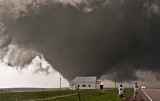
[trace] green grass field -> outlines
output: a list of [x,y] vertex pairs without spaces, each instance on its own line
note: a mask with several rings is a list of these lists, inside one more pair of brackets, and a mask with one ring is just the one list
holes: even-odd
[[[33,92],[17,92],[4,93],[0,93],[0,101],[79,101],[79,97],[77,91],[71,90],[62,90],[60,91],[49,91]],[[104,90],[81,90],[79,91],[80,95],[80,101],[117,101],[117,98],[118,91],[114,90],[111,90],[108,89]],[[134,91],[131,89],[127,89],[126,88],[125,93],[127,99],[131,94]],[[119,101],[123,101],[127,100],[123,98],[123,99],[118,100]]]
[[12,92],[0,93],[0,101],[20,101],[24,100],[28,101],[26,100],[38,99],[42,99],[54,97],[62,95],[66,95],[74,93],[76,93],[76,91],[70,90],[57,91],[59,90],[55,91],[48,91],[34,92]]
[[[125,101],[127,97],[128,98],[130,96],[133,91],[132,89],[126,89],[125,93],[126,97],[125,99],[121,99],[117,100],[118,95],[118,91],[112,90],[107,90],[103,91],[97,90],[81,91],[80,94],[81,101]],[[73,95],[75,96],[72,96],[61,98],[54,100],[44,100],[47,101],[79,101],[78,99],[78,95]]]

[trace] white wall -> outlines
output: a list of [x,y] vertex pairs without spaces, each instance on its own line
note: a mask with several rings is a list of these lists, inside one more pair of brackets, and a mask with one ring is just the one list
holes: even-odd
[[96,84],[96,89],[100,89],[100,84]]
[[[78,87],[79,84],[79,89],[96,89],[96,84],[94,83],[75,83],[77,84],[72,83],[71,85],[70,83],[70,89],[76,90],[74,89]],[[85,87],[82,86],[85,85]],[[89,86],[90,84],[90,88]],[[73,85],[72,86],[72,84],[73,84]]]
[[[79,84],[79,89],[96,89],[96,84],[94,83],[76,83],[77,88]],[[83,85],[86,85],[86,87],[83,87]],[[89,86],[90,84],[90,88]]]
[[76,84],[74,83],[70,83],[69,85],[69,89],[74,90],[76,89]]

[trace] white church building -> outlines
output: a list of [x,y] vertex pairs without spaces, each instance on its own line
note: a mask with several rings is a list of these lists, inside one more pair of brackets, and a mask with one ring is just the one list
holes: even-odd
[[75,79],[73,79],[70,83],[70,84],[69,88],[73,90],[78,89],[76,88],[83,89],[103,89],[103,85],[101,81],[99,80],[97,80],[96,76],[91,76],[89,77],[75,77]]

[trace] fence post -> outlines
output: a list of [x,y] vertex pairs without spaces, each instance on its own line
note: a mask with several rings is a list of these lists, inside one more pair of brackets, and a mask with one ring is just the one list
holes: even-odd
[[80,98],[79,87],[77,87],[78,95],[79,101],[80,101]]

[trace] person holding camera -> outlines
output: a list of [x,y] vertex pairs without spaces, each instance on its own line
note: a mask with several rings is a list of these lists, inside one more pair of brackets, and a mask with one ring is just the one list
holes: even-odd
[[121,98],[125,97],[124,96],[124,89],[122,83],[118,88],[118,99]]

